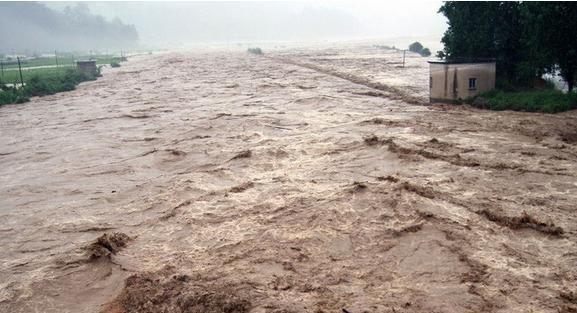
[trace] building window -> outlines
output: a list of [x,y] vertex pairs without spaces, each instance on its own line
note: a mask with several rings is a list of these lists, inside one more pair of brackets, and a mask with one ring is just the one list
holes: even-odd
[[469,78],[469,89],[472,90],[476,89],[476,78]]

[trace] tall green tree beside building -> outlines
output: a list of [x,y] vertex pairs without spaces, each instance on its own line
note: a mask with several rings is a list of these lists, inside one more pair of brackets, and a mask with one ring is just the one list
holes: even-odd
[[447,1],[438,11],[447,17],[449,26],[442,39],[444,50],[439,54],[443,58],[495,58],[497,62],[497,75],[499,81],[522,86],[530,85],[544,73],[558,70],[572,91],[577,79],[577,21],[577,3],[565,2],[463,2]]
[[522,45],[520,38],[522,31],[518,3],[514,2],[461,2],[447,1],[438,11],[447,17],[449,26],[442,39],[444,46],[441,56],[448,58],[496,58],[498,76],[511,80],[515,80],[516,65],[520,60]]
[[[554,64],[558,69],[561,75],[567,83],[569,91],[572,91],[577,79],[577,3],[565,2],[550,2],[539,4],[540,9],[535,13],[539,19],[539,25],[542,30],[538,34],[542,35],[537,41],[540,45],[540,49],[546,50],[545,55],[550,64]],[[534,16],[534,20],[538,19]]]

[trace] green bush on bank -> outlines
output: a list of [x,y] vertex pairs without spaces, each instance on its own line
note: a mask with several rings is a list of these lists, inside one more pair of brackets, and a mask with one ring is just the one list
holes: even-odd
[[40,76],[34,76],[26,82],[26,85],[23,89],[24,94],[28,96],[41,96],[54,94],[58,92],[74,90],[77,85],[82,82],[96,79],[96,76],[87,74],[74,69],[68,69],[60,76],[44,78]]
[[14,87],[10,87],[6,86],[0,81],[0,104],[21,103],[29,101],[28,97],[24,96],[18,89]]
[[531,112],[556,113],[570,110],[577,109],[577,93],[564,93],[558,90],[546,90],[508,91],[495,90],[479,95],[486,101],[473,101],[479,103],[484,103],[481,105],[473,105],[481,108],[493,110],[509,110]]
[[25,81],[25,86],[21,88],[9,87],[0,81],[0,105],[5,104],[20,103],[29,101],[29,97],[50,95],[60,92],[74,90],[77,85],[82,82],[91,80],[95,80],[99,73],[96,76],[87,74],[74,69],[68,69],[57,75],[44,76],[36,75]]

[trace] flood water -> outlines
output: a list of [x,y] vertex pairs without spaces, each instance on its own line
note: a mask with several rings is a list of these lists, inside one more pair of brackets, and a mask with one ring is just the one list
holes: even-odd
[[[258,56],[239,51],[184,52],[134,57],[117,69],[107,69],[99,80],[82,84],[74,91],[34,99],[27,104],[0,106],[0,312],[131,312],[130,303],[120,302],[114,311],[107,306],[122,292],[127,276],[149,271],[161,278],[168,265],[172,273],[190,275],[195,283],[215,289],[233,285],[234,293],[249,300],[251,312],[339,312],[344,308],[352,312],[416,312],[556,312],[574,304],[561,294],[574,286],[576,275],[577,146],[571,137],[577,123],[576,112],[549,115],[534,113],[482,111],[465,106],[428,105],[428,66],[426,59],[410,54],[403,68],[398,53],[366,46],[331,46],[280,50]],[[104,233],[122,232],[134,239],[110,259],[88,260],[84,248]],[[168,309],[176,305],[167,297]],[[526,215],[533,219],[514,220]]]

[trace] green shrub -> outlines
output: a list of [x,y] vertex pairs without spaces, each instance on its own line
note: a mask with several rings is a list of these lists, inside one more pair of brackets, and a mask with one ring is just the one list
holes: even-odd
[[421,56],[426,57],[430,56],[431,55],[431,51],[427,48],[423,48],[420,53]]
[[409,45],[409,50],[413,52],[420,53],[424,47],[423,46],[420,42],[415,42]]
[[55,75],[35,75],[25,81],[25,86],[19,89],[5,86],[1,81],[0,84],[1,89],[0,94],[0,104],[19,103],[28,101],[28,97],[49,95],[64,91],[69,91],[74,90],[77,85],[84,81],[95,80],[99,73],[99,69],[96,76],[86,74],[75,69],[68,69]]
[[117,68],[121,66],[119,62],[113,61],[110,63],[110,66],[113,68]]
[[423,45],[419,42],[415,42],[409,45],[409,51],[417,53],[424,57],[427,57],[431,55],[431,51],[427,48],[423,47]]
[[554,90],[556,88],[555,83],[553,80],[554,79],[545,79],[544,82],[544,89]]
[[53,79],[43,79],[39,76],[34,76],[26,82],[25,88],[23,88],[27,95],[32,96],[40,96],[49,95],[55,93],[56,85]]
[[257,47],[255,48],[248,48],[247,52],[252,54],[261,55],[263,54],[263,52],[261,48]]
[[496,88],[499,90],[507,92],[516,92],[521,91],[526,88],[523,88],[519,87],[508,79],[500,77],[496,77]]
[[495,110],[508,110],[532,112],[556,113],[573,109],[577,109],[577,93],[563,93],[557,90],[540,90],[518,91],[510,92],[494,90],[480,95],[485,99],[488,104],[488,109]]
[[4,84],[4,82],[0,81],[0,105],[5,104],[17,103],[21,103],[29,101],[29,98],[23,95],[21,90],[20,90],[15,87],[9,87]]
[[4,90],[4,89],[0,91],[0,105],[3,104],[15,103],[18,97],[16,93],[9,90]]
[[62,75],[51,77],[45,77],[35,76],[28,80],[24,89],[24,93],[29,96],[39,96],[50,95],[58,92],[74,90],[77,85],[83,81],[94,80],[95,77],[74,69],[67,69]]

